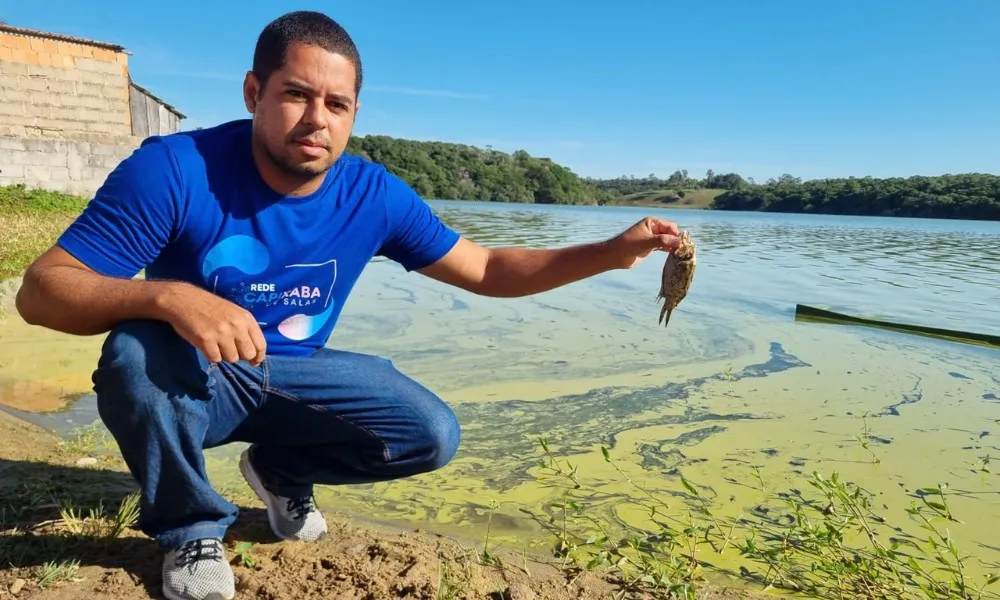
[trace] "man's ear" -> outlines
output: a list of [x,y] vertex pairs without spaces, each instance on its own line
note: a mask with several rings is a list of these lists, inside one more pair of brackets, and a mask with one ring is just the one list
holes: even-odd
[[255,110],[260,91],[260,83],[257,77],[252,71],[248,71],[243,82],[243,92],[245,105],[248,111],[252,114]]

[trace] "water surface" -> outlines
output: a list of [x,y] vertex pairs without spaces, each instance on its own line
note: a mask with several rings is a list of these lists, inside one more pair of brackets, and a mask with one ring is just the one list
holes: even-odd
[[[805,477],[814,470],[860,482],[879,495],[889,519],[914,530],[905,513],[918,488],[948,483],[952,508],[966,524],[950,528],[963,550],[995,560],[1000,527],[998,477],[978,469],[986,456],[1000,456],[1000,351],[873,329],[794,322],[795,303],[815,304],[856,314],[938,327],[1000,335],[1000,224],[985,222],[682,211],[600,207],[550,207],[441,201],[432,205],[451,225],[481,244],[541,247],[579,243],[610,237],[648,213],[674,220],[690,230],[699,247],[699,266],[693,287],[667,329],[657,326],[656,291],[664,256],[657,254],[633,269],[611,272],[527,299],[482,298],[406,272],[392,262],[374,261],[357,285],[329,345],[387,356],[402,370],[439,392],[457,411],[465,430],[457,460],[443,470],[404,481],[318,491],[324,507],[476,537],[484,531],[490,499],[501,503],[492,523],[494,535],[513,545],[547,542],[535,517],[559,492],[539,478],[537,437],[546,436],[559,456],[578,464],[594,510],[628,521],[627,500],[636,494],[600,456],[599,446],[610,446],[629,476],[656,493],[679,498],[678,469],[718,504],[719,511],[735,514],[761,500],[754,469],[758,468],[768,489],[808,488]],[[37,397],[61,398],[86,391],[101,339],[69,337],[29,328],[10,315],[0,332],[0,400],[26,408]],[[240,489],[235,446],[209,452],[210,472],[220,488]],[[67,412],[31,417],[59,430],[94,419],[93,399],[85,397]],[[878,464],[857,440],[865,414]]]

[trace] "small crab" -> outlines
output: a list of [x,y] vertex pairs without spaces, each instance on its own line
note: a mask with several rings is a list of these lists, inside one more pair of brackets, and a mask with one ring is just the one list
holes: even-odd
[[691,239],[689,231],[681,231],[679,247],[668,255],[662,273],[660,290],[657,296],[657,301],[664,300],[659,317],[659,322],[667,327],[672,312],[686,296],[692,282],[696,268],[696,246]]

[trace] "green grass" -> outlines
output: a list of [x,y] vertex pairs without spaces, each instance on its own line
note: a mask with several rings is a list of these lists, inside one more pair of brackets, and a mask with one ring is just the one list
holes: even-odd
[[42,189],[32,189],[19,184],[8,186],[0,186],[0,214],[20,213],[25,214],[56,213],[80,213],[89,201],[85,198]]
[[684,198],[679,197],[678,190],[662,190],[642,192],[627,195],[616,198],[608,203],[609,205],[622,206],[653,207],[661,207],[691,209],[708,209],[714,198],[725,191],[721,189],[697,189],[695,190],[683,190]]
[[87,204],[88,199],[46,190],[29,189],[22,185],[0,186],[0,231],[5,232],[0,238],[0,279],[15,277],[21,274],[34,258],[46,250]]

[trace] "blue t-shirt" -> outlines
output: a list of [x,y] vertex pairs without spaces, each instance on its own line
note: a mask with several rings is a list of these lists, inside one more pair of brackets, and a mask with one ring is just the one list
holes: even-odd
[[251,157],[251,121],[240,120],[207,129],[149,138],[114,170],[80,216],[57,241],[60,246],[95,271],[108,276],[131,278],[145,268],[147,278],[187,281],[223,297],[253,312],[266,338],[270,355],[308,355],[326,343],[345,301],[361,273],[373,256],[380,255],[399,263],[408,271],[428,266],[446,254],[458,240],[458,234],[444,224],[407,184],[376,163],[345,153],[328,172],[319,190],[305,197],[277,195],[261,178]]

